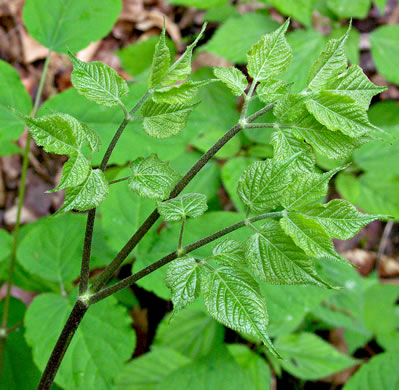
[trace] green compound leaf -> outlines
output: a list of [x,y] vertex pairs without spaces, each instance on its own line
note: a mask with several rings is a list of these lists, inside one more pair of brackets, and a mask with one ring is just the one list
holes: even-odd
[[363,72],[361,67],[357,65],[351,65],[345,72],[329,82],[325,87],[324,90],[331,93],[348,96],[354,100],[358,105],[367,110],[370,104],[372,97],[386,90],[386,87],[377,86],[372,83]]
[[143,123],[144,129],[147,134],[155,138],[166,138],[177,134],[182,130],[183,130],[187,123],[188,117],[191,112],[198,104],[175,104],[157,103],[153,100],[149,100],[142,106],[141,113],[144,118]]
[[[154,344],[157,347],[170,347],[188,357],[194,359],[207,355],[212,350],[217,346],[223,343],[224,337],[224,327],[216,321],[207,313],[202,302],[200,310],[195,309],[192,307],[201,301],[197,300],[194,304],[184,310],[174,314],[170,313],[163,318],[156,332]],[[172,315],[174,320],[171,321]]]
[[121,103],[121,98],[128,94],[129,90],[126,81],[119,76],[116,71],[104,63],[96,61],[88,63],[81,61],[70,53],[68,54],[73,64],[74,69],[71,75],[71,82],[78,92],[78,93],[95,102],[98,104],[111,107]]
[[206,24],[205,22],[199,34],[195,40],[192,44],[188,46],[186,50],[180,58],[173,64],[167,70],[160,81],[161,86],[167,86],[173,84],[178,81],[183,80],[191,74],[191,65],[192,53],[194,48],[203,35],[206,28]]
[[331,238],[335,238],[343,240],[347,240],[351,238],[360,231],[361,227],[362,228],[379,217],[376,216],[360,213],[352,204],[345,200],[341,199],[335,199],[326,204],[310,206],[298,211],[307,217],[307,218],[316,220],[324,229]]
[[238,183],[237,191],[241,199],[250,209],[253,213],[259,213],[270,210],[280,205],[281,197],[287,186],[291,181],[291,173],[293,165],[298,155],[295,155],[288,159],[283,161],[278,161],[274,159],[269,159],[265,161],[258,161],[251,164],[242,174]]
[[292,125],[293,134],[300,139],[304,140],[311,145],[315,150],[317,152],[331,159],[345,159],[349,157],[357,146],[367,142],[367,138],[353,138],[336,131],[331,131],[317,121],[313,115],[308,112]]
[[78,186],[67,188],[65,196],[64,205],[57,211],[55,216],[73,209],[81,211],[89,210],[96,207],[105,199],[108,194],[109,188],[108,183],[103,172],[98,169],[93,169],[82,184]]
[[245,265],[245,259],[244,246],[241,242],[231,239],[227,239],[220,242],[214,246],[212,253],[213,257],[217,262],[219,264],[223,266],[228,266]]
[[131,167],[133,171],[132,175],[129,179],[129,188],[140,196],[146,198],[157,200],[163,200],[169,197],[169,195],[174,186],[180,178],[180,175],[175,172],[169,165],[168,163],[160,160],[157,155],[153,154],[146,158],[141,157],[132,162]]
[[293,156],[301,153],[295,161],[292,168],[299,171],[302,173],[305,171],[310,172],[314,171],[315,158],[311,148],[309,145],[295,137],[292,133],[292,131],[283,129],[277,127],[277,129],[272,133],[270,142],[273,146],[274,152],[274,159],[278,161],[289,159]]
[[276,345],[284,359],[280,361],[284,369],[296,377],[306,380],[314,380],[322,378],[340,371],[357,364],[357,360],[351,358],[341,353],[318,336],[314,334],[302,332],[304,333],[283,335],[276,340]]
[[163,202],[158,204],[158,211],[165,221],[177,221],[190,217],[195,218],[203,214],[208,208],[206,198],[204,194],[189,193]]
[[171,348],[163,346],[157,346],[150,351],[132,360],[125,365],[115,380],[114,390],[151,390],[168,375],[175,370],[191,362],[191,360],[175,350]]
[[67,114],[51,114],[38,118],[33,118],[21,115],[26,125],[29,129],[37,145],[42,146],[44,150],[50,153],[63,154],[73,154],[80,150],[83,143],[84,135],[84,129],[78,120]]
[[169,266],[166,275],[166,284],[171,291],[171,299],[173,303],[174,313],[182,309],[188,304],[194,301],[199,296],[200,290],[200,264],[192,257],[183,257],[185,258],[174,260]]
[[153,57],[151,70],[149,78],[149,88],[152,88],[160,84],[160,83],[167,71],[169,67],[170,61],[170,50],[166,44],[165,35],[165,26],[163,26],[162,32],[156,45]]
[[204,80],[202,81],[187,81],[182,84],[161,88],[163,89],[157,89],[153,94],[153,100],[157,103],[178,104],[182,104],[187,102],[195,97],[200,87],[204,86],[214,81],[212,80]]
[[283,229],[293,240],[297,246],[301,248],[307,255],[322,259],[323,257],[338,261],[347,263],[348,262],[336,253],[334,247],[330,238],[321,225],[314,220],[309,219],[297,213],[290,213],[290,214],[282,218],[280,222]]
[[315,0],[271,0],[271,2],[276,9],[284,15],[289,15],[303,24],[308,27],[311,27],[312,21],[312,12],[315,8],[314,6]]
[[[114,379],[122,369],[125,361],[129,360],[134,350],[135,342],[135,335],[131,327],[131,320],[125,309],[118,305],[115,298],[111,297],[91,307],[84,317],[71,342],[56,377],[55,381],[58,385],[67,390],[86,389],[106,390],[112,388]],[[61,296],[53,294],[42,294],[35,298],[29,307],[25,316],[26,340],[33,348],[33,358],[40,370],[44,370],[48,358],[76,300],[76,294],[68,296]],[[76,361],[84,363],[77,371]]]
[[289,18],[285,23],[272,33],[266,35],[253,45],[247,55],[248,61],[248,65],[247,67],[249,75],[256,81],[266,80],[268,78],[280,74],[286,70],[291,60],[292,54],[291,49],[285,37],[285,34],[290,22]]
[[296,178],[296,179],[282,195],[281,203],[286,209],[295,210],[299,207],[306,205],[323,197],[327,194],[329,180],[338,172],[346,167],[345,165],[344,167],[340,167],[322,174],[314,173],[316,172],[306,173]]
[[277,102],[273,109],[273,114],[278,118],[280,123],[285,124],[289,124],[298,120],[307,114],[307,110],[305,104],[310,98],[307,94],[303,94],[289,94]]
[[259,84],[256,89],[257,96],[262,102],[267,103],[271,103],[279,100],[288,94],[289,88],[289,84],[281,80],[273,79],[267,79]]
[[362,365],[358,371],[350,378],[343,388],[343,390],[365,390],[384,389],[399,390],[399,372],[397,368],[397,352],[392,353],[381,353],[371,358],[366,364]]
[[366,111],[356,104],[354,100],[348,96],[337,95],[329,92],[322,91],[322,92],[313,95],[313,97],[306,102],[306,106],[310,113],[322,124],[332,131],[341,131],[342,133],[351,137],[358,137],[372,131],[379,130],[369,122]]
[[278,222],[270,220],[263,224],[254,235],[251,236],[246,243],[245,256],[250,269],[254,274],[262,280],[274,284],[303,285],[315,285],[325,287],[330,287],[330,285],[323,281],[318,275],[311,259],[300,249],[293,242],[283,231]]
[[349,2],[349,3],[344,0],[327,0],[326,3],[328,8],[332,11],[341,19],[350,18],[352,17],[358,19],[362,19],[366,17],[370,8],[371,2],[370,0],[358,0],[354,2]]
[[91,167],[90,163],[80,151],[78,151],[70,156],[69,160],[64,164],[62,174],[59,185],[51,191],[46,191],[49,193],[55,192],[66,188],[71,187],[77,186],[83,183],[89,174]]
[[323,51],[313,65],[310,72],[308,83],[309,88],[313,91],[319,91],[325,87],[330,81],[336,79],[338,75],[344,71],[347,65],[347,61],[345,53],[345,43],[348,37],[351,26],[349,27],[346,33],[340,39],[332,39],[328,41]]
[[24,22],[31,36],[43,45],[53,51],[61,53],[67,53],[67,48],[74,52],[79,51],[87,46],[92,42],[97,41],[106,36],[110,31],[117,20],[122,8],[122,0],[100,0],[96,1],[95,6],[90,2],[42,0],[27,0],[24,7],[23,16]]
[[244,94],[246,89],[248,85],[248,82],[244,74],[238,69],[234,67],[214,67],[213,70],[214,75],[226,85],[232,92],[236,96],[240,96]]
[[246,335],[258,338],[264,343],[275,356],[279,356],[266,333],[266,328],[268,321],[266,306],[256,282],[249,273],[239,268],[235,268],[227,266],[223,266],[212,271],[207,270],[203,273],[201,283],[201,292],[204,297],[205,304],[210,314],[217,320],[226,326],[234,330],[241,332]]

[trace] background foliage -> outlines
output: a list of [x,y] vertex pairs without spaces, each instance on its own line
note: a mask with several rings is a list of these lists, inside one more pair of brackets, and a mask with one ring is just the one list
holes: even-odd
[[[2,170],[1,189],[0,278],[6,281],[12,229],[15,219],[16,188],[19,176],[21,148],[24,144],[24,123],[9,107],[29,116],[44,51],[35,41],[58,53],[65,53],[67,47],[85,60],[101,59],[119,68],[121,75],[128,79],[129,96],[122,88],[118,96],[126,106],[132,106],[144,92],[155,46],[162,22],[162,14],[166,15],[169,37],[166,41],[172,58],[196,38],[203,20],[211,23],[195,54],[193,82],[213,77],[210,66],[243,65],[249,48],[264,34],[273,31],[286,16],[294,21],[286,37],[293,50],[293,60],[283,77],[296,93],[306,85],[309,69],[329,38],[341,36],[345,32],[348,19],[353,17],[353,26],[345,49],[351,65],[359,65],[374,82],[389,88],[371,102],[370,122],[386,131],[385,142],[373,141],[342,158],[340,149],[332,159],[316,156],[320,172],[351,162],[350,168],[335,178],[327,199],[343,197],[368,213],[390,215],[399,221],[399,107],[396,101],[399,97],[399,7],[395,0],[300,0],[227,1],[181,0],[138,2],[122,1],[72,2],[68,8],[62,1],[26,0],[25,4],[1,8],[1,36],[11,41],[14,27],[24,25],[28,31],[21,33],[21,52],[1,45],[0,78],[0,148]],[[262,293],[268,298],[269,332],[285,360],[276,360],[255,340],[226,329],[208,315],[201,299],[171,317],[170,291],[165,284],[166,269],[162,268],[139,282],[136,286],[100,303],[90,310],[76,336],[57,377],[57,387],[67,389],[183,389],[191,382],[194,389],[267,389],[271,388],[328,389],[343,386],[344,390],[361,389],[399,389],[395,357],[399,351],[398,260],[397,225],[393,224],[391,239],[386,225],[376,221],[347,244],[335,242],[339,252],[360,267],[356,270],[327,259],[317,264],[319,274],[331,284],[342,286],[342,290],[328,290],[313,286],[276,286],[260,282]],[[69,310],[79,273],[85,218],[75,212],[55,218],[47,216],[58,209],[62,200],[59,194],[45,194],[60,173],[63,158],[34,148],[31,157],[22,237],[19,247],[9,322],[18,326],[8,337],[0,386],[9,389],[33,389]],[[222,83],[211,83],[198,90],[198,106],[191,114],[184,131],[172,138],[160,140],[143,133],[136,122],[130,123],[111,159],[113,167],[107,174],[109,180],[126,176],[127,164],[138,157],[155,153],[181,175],[229,128],[237,122],[241,104]],[[245,207],[235,190],[240,173],[251,163],[273,155],[272,129],[253,129],[245,131],[226,145],[186,189],[185,193],[202,193],[208,197],[208,213],[187,222],[184,242],[188,243],[242,219]],[[153,209],[153,201],[139,197],[121,184],[101,205],[93,250],[93,269],[103,268]],[[97,131],[106,146],[123,117],[120,107],[101,107],[68,87],[71,68],[66,56],[55,53],[44,100],[37,118],[59,111],[71,114]],[[120,277],[142,268],[175,248],[179,227],[172,222],[155,226],[135,250],[120,272]],[[194,253],[199,258],[208,256],[210,247],[202,247]],[[243,232],[235,232],[230,237],[243,239]],[[145,130],[150,133],[153,128],[149,122]],[[385,227],[385,238],[379,243]]]

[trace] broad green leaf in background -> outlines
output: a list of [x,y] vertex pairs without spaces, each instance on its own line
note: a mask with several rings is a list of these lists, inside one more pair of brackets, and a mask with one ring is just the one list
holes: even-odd
[[384,101],[372,105],[369,112],[370,120],[373,124],[383,129],[386,134],[379,134],[377,138],[382,138],[382,140],[372,141],[354,151],[353,158],[355,163],[364,170],[376,172],[394,176],[399,174],[399,105],[393,101]]
[[132,360],[125,365],[117,377],[113,388],[116,390],[153,390],[160,381],[175,370],[189,363],[191,360],[180,353],[168,347],[162,346],[157,346],[150,351]]
[[29,115],[32,108],[32,103],[30,97],[21,81],[19,74],[13,67],[4,61],[0,61],[0,155],[13,154],[18,152],[19,148],[9,141],[17,139],[24,129],[24,121],[9,108],[11,107],[22,114]]
[[378,28],[370,34],[371,52],[378,71],[385,79],[395,84],[399,84],[399,77],[398,73],[399,61],[399,49],[398,45],[399,37],[399,25],[386,25]]
[[[137,41],[131,45],[129,45],[116,52],[121,62],[122,67],[131,75],[138,78],[145,75],[150,69],[152,65],[155,48],[159,40],[159,36],[152,36],[146,39]],[[166,45],[169,49],[169,59],[174,58],[175,54],[175,48],[173,43],[169,38],[165,38]],[[154,81],[157,81],[156,77]]]
[[356,139],[343,134],[338,131],[331,131],[317,121],[315,117],[310,113],[306,113],[292,126],[294,135],[300,139],[303,139],[313,147],[315,151],[328,158],[337,160],[340,159],[345,159],[349,157],[356,146],[360,145],[367,141],[360,138]]
[[334,290],[313,286],[272,285],[261,281],[260,284],[262,294],[268,302],[269,322],[268,328],[270,335],[275,336],[287,334],[291,333],[299,327],[307,314],[320,304],[325,299],[335,292]]
[[89,174],[91,167],[89,162],[80,151],[76,151],[78,152],[72,154],[66,163],[64,164],[61,178],[58,186],[52,190],[47,192],[55,192],[66,188],[71,187],[77,186],[83,183]]
[[48,280],[56,282],[63,288],[64,284],[72,281],[79,275],[81,242],[80,237],[82,230],[80,225],[81,217],[70,213],[56,219],[52,218],[42,219],[32,225],[28,231],[23,237],[17,251],[17,258],[21,265],[28,271],[33,274]]
[[73,65],[73,70],[71,76],[71,82],[78,92],[78,93],[99,104],[111,107],[118,104],[121,104],[121,98],[128,94],[129,90],[126,81],[120,77],[114,69],[102,62],[96,61],[88,63],[81,61],[70,53],[69,56]]
[[167,46],[165,36],[165,25],[164,25],[160,36],[156,44],[154,49],[151,69],[149,79],[149,88],[156,87],[161,82],[169,67],[170,61],[171,59],[169,47]]
[[192,70],[191,66],[192,54],[194,48],[202,37],[206,28],[206,23],[204,23],[200,32],[194,42],[188,46],[185,51],[176,62],[173,63],[162,76],[159,81],[162,86],[168,86],[178,81],[183,80],[190,75]]
[[225,84],[226,84],[235,96],[240,96],[244,94],[248,84],[247,78],[245,76],[240,70],[234,67],[214,67],[213,70],[214,75]]
[[305,284],[311,284],[321,286],[330,287],[327,283],[322,280],[317,274],[312,261],[302,250],[295,245],[291,238],[286,235],[281,228],[278,222],[270,220],[263,224],[254,235],[253,234],[246,244],[245,256],[250,269],[254,274],[262,280],[274,284],[292,284],[296,285]]
[[259,84],[256,89],[257,96],[262,102],[267,103],[271,103],[276,101],[283,97],[288,93],[289,89],[289,85],[282,80],[272,79],[267,79]]
[[269,390],[271,382],[271,374],[270,369],[268,365],[264,359],[249,348],[249,347],[242,344],[228,344],[227,346],[228,350],[235,360],[247,373],[254,385],[254,389],[259,390]]
[[312,13],[314,6],[315,0],[272,0],[272,3],[275,8],[283,14],[286,15],[291,16],[309,28],[311,25]]
[[301,248],[307,255],[319,258],[327,258],[343,262],[347,262],[343,258],[336,253],[332,241],[320,224],[301,215],[296,213],[291,213],[287,216],[282,218],[280,222],[283,229],[293,240],[297,246]]
[[[131,327],[131,320],[125,309],[117,304],[116,299],[111,297],[90,308],[76,332],[66,353],[62,364],[59,369],[55,382],[67,390],[85,389],[94,388],[100,390],[106,390],[113,387],[113,381],[121,370],[125,361],[130,358],[135,346],[135,334]],[[76,300],[75,295],[69,296],[61,296],[53,294],[43,294],[36,297],[29,307],[25,316],[26,338],[29,345],[33,347],[33,358],[39,369],[43,370],[54,345]],[[79,368],[83,371],[76,370],[76,363]],[[97,342],[100,337],[102,342]]]
[[314,170],[315,160],[314,155],[310,146],[304,142],[295,137],[290,130],[278,128],[272,134],[270,142],[273,146],[274,152],[274,159],[278,161],[287,159],[299,153],[301,153],[294,162],[293,166],[298,172],[305,173],[306,171],[311,172]]
[[[205,195],[209,199],[213,198],[216,195],[220,185],[220,170],[218,165],[215,160],[210,160],[199,172],[194,179],[187,185],[183,191],[183,193],[200,193]],[[197,162],[201,156],[201,153],[194,151],[187,151],[170,162],[171,167],[183,176]]]
[[129,188],[140,196],[146,198],[157,200],[167,199],[174,186],[181,177],[170,167],[168,162],[161,161],[156,154],[151,154],[149,157],[145,158],[140,157],[131,163],[131,168],[133,172],[128,181]]
[[73,209],[81,211],[89,210],[96,207],[107,197],[109,189],[108,183],[103,172],[98,169],[92,170],[83,183],[75,187],[71,187],[66,190],[64,203],[62,207],[57,211],[57,215],[61,214]]
[[[69,213],[57,218],[43,218],[34,223],[28,225],[21,230],[21,243],[18,248],[17,255],[18,262],[30,273],[30,278],[34,280],[34,275],[46,280],[56,282],[62,290],[66,284],[76,279],[79,275],[81,253],[86,221],[86,216],[81,214]],[[93,268],[102,266],[108,262],[111,253],[103,241],[103,235],[101,230],[101,226],[97,222],[93,243],[92,264]],[[27,288],[30,291],[43,291],[41,290],[36,290],[34,285],[32,290]]]
[[352,238],[356,234],[365,226],[379,217],[361,213],[352,205],[352,204],[345,200],[341,199],[333,199],[329,203],[310,206],[299,211],[308,218],[316,220],[324,229],[331,238],[335,238],[345,240]]
[[[131,236],[139,227],[154,209],[154,202],[149,199],[145,199],[132,192],[124,182],[111,186],[109,195],[101,205],[100,209],[106,241],[110,248],[116,253],[123,247]],[[154,235],[153,230],[151,230],[135,249],[133,254],[146,253],[147,247],[152,240]],[[126,168],[119,173],[117,178],[124,177],[131,173],[130,168]]]
[[261,340],[273,354],[278,356],[266,332],[268,317],[265,303],[260,293],[259,287],[250,274],[239,268],[234,268],[230,266],[223,266],[211,271],[205,270],[201,283],[201,292],[204,297],[205,304],[210,314],[224,325],[229,327],[246,335],[254,337]]
[[186,390],[189,383],[190,390],[216,389],[243,390],[241,389],[254,390],[252,384],[246,371],[237,364],[227,350],[226,346],[220,346],[211,351],[207,356],[202,357],[191,363],[186,365],[171,373],[159,383],[154,390]]
[[343,388],[343,390],[368,390],[381,389],[399,390],[399,372],[397,368],[397,353],[382,353],[371,358],[368,362],[361,366],[359,370],[350,378]]
[[197,104],[175,104],[157,103],[153,100],[149,100],[141,107],[141,113],[144,118],[143,123],[144,129],[148,135],[157,138],[167,138],[175,135],[185,128],[190,112],[194,109]]
[[202,194],[189,193],[189,194],[182,195],[172,199],[162,202],[158,204],[158,211],[165,221],[178,221],[187,217],[195,218],[201,215],[206,211],[208,207],[206,201],[206,196]]
[[5,261],[3,260],[7,259],[11,252],[12,243],[13,241],[11,234],[6,231],[7,230],[1,229],[0,230],[0,249],[1,253],[0,258],[0,262]]
[[310,113],[313,114],[318,121],[332,131],[341,131],[342,133],[351,137],[358,137],[376,129],[369,121],[365,110],[359,107],[351,97],[339,95],[324,91],[320,92],[320,93],[313,95],[313,97],[306,102],[306,106]]
[[286,160],[278,161],[273,159],[269,159],[265,161],[257,162],[252,163],[242,174],[239,180],[237,190],[241,199],[250,209],[253,213],[259,213],[273,209],[280,204],[282,194],[291,180],[291,172],[295,159],[299,156],[295,155]]
[[213,258],[217,261],[217,263],[221,265],[232,266],[245,265],[245,260],[244,245],[239,241],[233,240],[231,239],[227,239],[222,241],[215,245],[212,251]]
[[200,273],[199,264],[194,257],[185,257],[181,259],[177,259],[170,263],[166,276],[166,284],[171,291],[171,299],[173,303],[174,313],[182,309],[188,304],[194,301],[199,296],[200,290]]
[[230,4],[230,1],[229,3],[223,4],[207,10],[204,16],[204,20],[210,22],[226,22],[229,18],[238,14],[238,11],[234,5]]
[[358,0],[354,1],[338,0],[327,0],[327,4],[328,8],[334,12],[340,19],[351,18],[364,19],[367,15],[371,4],[371,0]]
[[217,322],[204,311],[200,311],[189,307],[173,315],[173,319],[171,321],[171,313],[166,316],[161,322],[157,329],[154,344],[156,346],[173,348],[175,350],[190,358],[195,359],[206,355],[219,345],[223,343],[224,335],[224,327]]
[[201,47],[201,51],[203,50],[224,58],[234,63],[241,64],[246,63],[246,54],[252,45],[259,40],[259,36],[272,31],[278,27],[277,23],[271,19],[268,15],[253,12],[236,15],[230,18],[218,28],[207,43]]
[[153,100],[157,103],[178,104],[182,104],[187,102],[195,97],[200,87],[204,86],[212,82],[212,80],[194,81],[189,80],[181,84],[167,87],[160,89],[155,90],[153,96]]
[[247,67],[249,75],[256,81],[261,81],[284,72],[287,68],[290,62],[292,55],[291,49],[285,37],[286,31],[289,25],[289,19],[285,23],[272,33],[264,35],[257,43],[252,46],[247,55],[248,61],[248,65]]
[[341,38],[329,40],[323,51],[313,65],[309,74],[308,83],[309,88],[313,91],[319,91],[329,82],[334,79],[345,70],[347,63],[345,52],[345,43],[348,37],[349,29]]
[[86,47],[92,42],[99,40],[108,34],[116,21],[122,8],[122,0],[97,0],[94,6],[91,2],[64,1],[62,0],[26,0],[22,17],[30,35],[50,50],[62,53],[66,53],[67,49],[76,52]]
[[[24,328],[20,326],[8,335],[3,357],[2,374],[0,380],[0,384],[1,388],[9,390],[30,390],[36,386],[40,378],[40,373],[35,365],[33,361],[31,348],[26,343],[24,336]],[[11,297],[9,310],[8,325],[11,327],[23,321],[23,319],[26,308],[25,304],[21,301]],[[4,305],[4,298],[0,303],[0,315],[2,318]]]
[[383,214],[392,216],[398,220],[399,218],[399,206],[398,202],[399,184],[399,179],[390,175],[387,176],[378,171],[371,171],[358,177],[347,174],[340,174],[335,182],[337,190],[343,197],[367,212],[373,214]]
[[330,179],[339,171],[344,168],[340,167],[322,174],[314,172],[306,173],[296,178],[296,179],[282,195],[281,204],[287,209],[295,210],[300,207],[308,204],[326,196]]
[[276,341],[276,347],[281,353],[284,359],[280,361],[283,368],[291,374],[299,378],[307,380],[314,380],[322,378],[355,365],[357,361],[341,353],[329,344],[316,335],[309,333],[300,333],[296,334],[292,334],[279,337]]
[[312,29],[306,30],[296,30],[287,34],[287,40],[292,49],[293,58],[291,63],[286,72],[280,76],[282,80],[289,82],[293,82],[292,91],[297,92],[301,91],[307,84],[309,70],[318,57],[319,53],[322,51],[327,39],[320,33]]
[[386,87],[377,86],[372,83],[363,72],[360,66],[356,65],[352,65],[341,75],[327,84],[324,90],[332,93],[345,95],[350,97],[359,105],[364,109],[368,109],[372,97],[380,93],[386,89]]
[[63,154],[72,154],[78,151],[82,145],[82,141],[84,137],[84,132],[83,127],[78,120],[72,117],[71,115],[58,113],[59,114],[50,114],[40,118],[32,118],[28,116],[23,116],[26,125],[29,129],[37,145],[42,146],[44,150],[50,153]]

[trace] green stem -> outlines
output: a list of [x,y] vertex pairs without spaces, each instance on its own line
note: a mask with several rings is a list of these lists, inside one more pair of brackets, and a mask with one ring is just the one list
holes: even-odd
[[[83,250],[82,255],[81,268],[79,286],[79,295],[83,295],[87,293],[90,273],[90,265],[92,241],[96,214],[96,208],[89,210],[87,219]],[[124,130],[129,122],[129,117],[133,115],[148,98],[152,92],[152,90],[148,90],[143,96],[136,105],[135,105],[124,119],[117,130],[106,151],[100,164],[100,169],[104,172],[112,153]]]
[[180,250],[182,246],[182,243],[184,231],[185,222],[186,218],[184,217],[183,216],[181,227],[179,238],[178,245],[178,250]]
[[292,126],[285,125],[281,125],[274,123],[248,123],[246,126],[246,128],[292,128]]
[[[92,285],[90,289],[91,292],[97,292],[101,290],[112,277],[115,272],[157,220],[159,216],[157,209],[155,209],[133,235],[112,261],[99,276]],[[169,199],[173,198],[180,194],[192,179],[223,146],[238,133],[244,128],[239,123],[234,126],[221,138],[205,153],[202,156],[176,185],[170,195]],[[249,123],[254,121],[272,109],[275,103],[271,103],[247,118],[247,122]]]
[[122,177],[124,178],[116,179],[111,181],[110,180],[108,184],[110,185],[120,182],[128,180],[131,176],[126,176],[128,177]]
[[[1,327],[2,333],[6,334],[7,331],[9,310],[15,265],[16,261],[16,255],[19,236],[19,232],[21,221],[21,217],[24,200],[26,185],[26,179],[29,162],[29,158],[31,138],[30,132],[27,132],[26,143],[23,155],[23,159],[21,177],[19,189],[16,221],[13,234],[13,241],[8,272],[7,289],[5,297],[3,313]],[[34,104],[31,114],[32,118],[36,115],[40,102],[48,70],[49,63],[50,61],[51,51],[49,51],[45,60],[43,69],[40,80],[38,89],[35,97]],[[0,377],[2,371],[4,350],[5,346],[6,336],[0,339]]]
[[104,289],[90,296],[89,301],[90,305],[100,301],[105,298],[136,282],[140,279],[172,261],[217,239],[245,226],[248,226],[257,221],[269,218],[281,217],[283,213],[281,212],[270,212],[247,219],[241,221],[195,242],[186,246],[181,249],[170,253],[164,257],[136,273],[107,288]]

